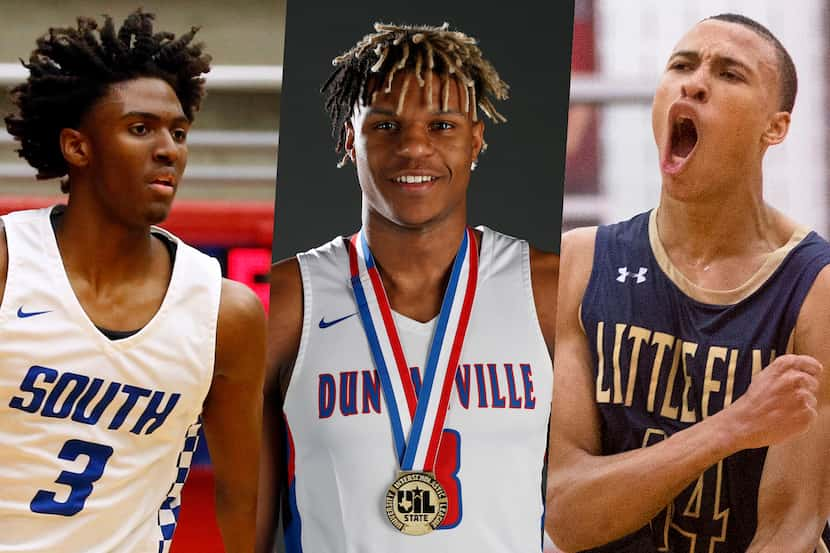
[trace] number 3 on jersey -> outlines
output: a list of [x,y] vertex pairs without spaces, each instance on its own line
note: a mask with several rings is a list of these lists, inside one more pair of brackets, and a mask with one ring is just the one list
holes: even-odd
[[448,510],[438,529],[450,529],[455,527],[461,522],[462,510],[461,482],[458,476],[461,461],[460,456],[460,444],[461,438],[458,431],[451,429],[444,429],[442,435],[435,468],[435,475],[447,494],[448,500]]
[[36,513],[69,516],[75,515],[83,509],[85,501],[93,491],[93,483],[102,477],[106,463],[113,452],[113,447],[75,439],[66,441],[58,455],[59,459],[73,461],[82,455],[89,459],[83,472],[77,473],[66,471],[61,472],[55,482],[70,487],[70,493],[65,502],[60,502],[55,500],[57,493],[53,491],[39,490],[30,503],[30,509]]

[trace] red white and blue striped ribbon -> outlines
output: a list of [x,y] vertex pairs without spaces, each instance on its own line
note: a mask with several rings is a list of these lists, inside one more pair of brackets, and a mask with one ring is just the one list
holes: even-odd
[[417,396],[381,278],[362,230],[351,237],[350,260],[351,282],[360,315],[380,380],[390,419],[398,459],[402,470],[433,470],[444,425],[455,371],[458,364],[473,304],[478,274],[478,255],[474,232],[467,227],[453,265],[427,358],[420,390]]

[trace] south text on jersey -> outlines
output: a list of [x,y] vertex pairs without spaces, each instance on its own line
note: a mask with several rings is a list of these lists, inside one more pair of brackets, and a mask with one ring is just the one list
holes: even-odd
[[91,425],[105,425],[110,430],[128,429],[133,434],[150,434],[162,426],[180,399],[180,394],[154,390],[114,381],[107,382],[102,379],[66,371],[61,372],[52,368],[35,365],[29,368],[19,387],[21,395],[13,395],[8,407],[44,417],[63,419],[69,418],[76,422]]

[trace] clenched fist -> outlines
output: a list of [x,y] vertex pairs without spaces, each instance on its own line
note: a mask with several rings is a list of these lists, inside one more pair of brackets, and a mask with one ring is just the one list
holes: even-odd
[[817,397],[822,366],[817,360],[809,356],[789,354],[779,357],[754,377],[747,391],[732,405],[722,412],[736,441],[736,450],[769,446],[805,432],[817,417]]

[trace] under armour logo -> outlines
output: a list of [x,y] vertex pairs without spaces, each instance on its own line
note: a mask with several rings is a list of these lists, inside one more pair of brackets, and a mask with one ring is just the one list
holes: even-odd
[[644,267],[640,267],[638,272],[636,274],[629,272],[627,266],[618,268],[619,276],[615,279],[619,282],[624,283],[628,276],[634,276],[636,279],[636,283],[639,284],[645,282],[646,278],[645,276],[648,270],[648,269]]

